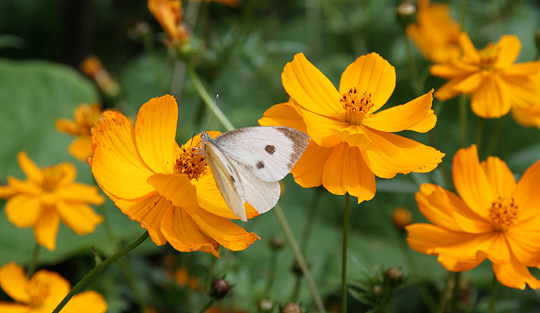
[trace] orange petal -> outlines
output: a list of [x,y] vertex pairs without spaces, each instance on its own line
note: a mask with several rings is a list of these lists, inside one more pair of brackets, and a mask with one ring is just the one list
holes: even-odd
[[540,61],[534,61],[530,62],[526,62],[515,64],[499,69],[499,73],[504,74],[504,76],[514,76],[518,77],[523,76],[527,76],[537,74],[540,72]]
[[36,272],[30,280],[33,284],[42,285],[41,288],[48,288],[48,293],[41,306],[42,312],[52,312],[64,297],[68,294],[71,289],[70,283],[64,278],[55,272],[51,272],[46,270],[41,270]]
[[472,145],[470,148],[458,150],[453,160],[453,178],[456,189],[461,197],[470,209],[480,216],[488,217],[489,209],[497,196],[490,184],[486,175],[479,163],[476,145]]
[[454,86],[461,82],[462,80],[467,78],[469,76],[467,75],[465,76],[460,76],[452,79],[435,91],[434,96],[438,99],[442,101],[445,101],[450,99],[458,95],[459,93],[458,91],[454,90]]
[[493,75],[485,76],[477,90],[472,94],[471,107],[474,113],[478,116],[485,118],[498,118],[507,114],[511,108],[511,102],[509,98],[509,91],[504,82],[499,76]]
[[137,149],[144,161],[150,169],[157,173],[171,174],[175,165],[174,155],[176,142],[175,141],[178,116],[178,107],[174,97],[168,95],[151,99],[140,108],[135,125],[135,137]]
[[466,77],[473,73],[473,68],[469,68],[460,66],[454,62],[443,64],[435,64],[430,67],[430,71],[431,75],[447,79],[452,79],[458,77]]
[[[346,124],[343,119],[330,118],[307,111],[303,111],[302,114],[306,127],[306,131],[313,141],[319,145],[325,147],[332,147],[340,143],[342,140],[335,132],[352,127],[357,127],[359,126]],[[349,136],[348,132],[345,137]]]
[[203,210],[201,210],[196,214],[192,216],[193,220],[201,230],[205,234],[216,241],[221,245],[230,250],[235,251],[243,250],[250,246],[257,238],[260,239],[255,233],[249,233],[236,224],[224,218],[214,215]]
[[527,169],[518,182],[514,194],[514,199],[515,203],[519,209],[518,218],[520,224],[534,217],[538,216],[540,209],[538,205],[540,202],[540,188],[538,184],[540,180],[540,161],[538,161]]
[[31,308],[31,307],[26,305],[15,303],[9,303],[0,301],[0,312],[7,313],[28,313]]
[[191,216],[178,207],[171,207],[163,217],[163,221],[161,227],[163,234],[172,247],[181,252],[190,252],[199,250],[212,253],[214,256],[219,257],[218,250],[220,245],[212,239],[203,234]]
[[78,125],[73,121],[66,118],[59,118],[55,123],[56,130],[62,133],[66,133],[72,135],[77,135],[80,133],[80,129]]
[[55,166],[55,169],[61,173],[60,177],[61,177],[58,182],[58,186],[62,186],[70,184],[76,179],[77,174],[77,170],[75,166],[71,163],[64,162],[59,164]]
[[521,48],[521,43],[518,37],[514,35],[503,35],[496,45],[499,49],[498,56],[495,66],[497,68],[504,68],[512,65],[517,59],[519,55]]
[[398,173],[407,174],[411,172],[419,172],[424,173],[429,172],[436,168],[441,161],[445,154],[431,147],[422,144],[413,140],[394,134],[372,130],[366,127],[365,129],[366,133],[370,138],[378,147],[378,151],[364,151],[366,156],[366,161],[374,173],[385,175],[383,176],[377,176],[384,178],[392,178]]
[[413,128],[427,120],[431,122],[420,127],[422,133],[430,130],[435,126],[436,118],[431,108],[432,100],[432,90],[426,94],[411,101],[403,105],[399,105],[371,115],[364,119],[363,124],[368,127],[381,131],[388,132],[397,132]]
[[361,153],[358,148],[351,147],[344,143],[334,147],[325,164],[322,175],[322,184],[328,191],[334,194],[341,195],[347,193],[358,198],[358,202],[370,200],[374,197],[376,188],[375,177],[364,161]]
[[29,196],[22,194],[18,194],[7,201],[5,206],[5,210],[8,220],[16,226],[23,228],[33,226],[37,222],[39,217],[41,213],[41,202],[39,197]]
[[307,188],[316,187],[322,185],[322,179],[324,166],[333,150],[332,148],[325,148],[319,146],[312,141],[310,141],[306,149],[291,171],[296,182],[302,187]]
[[148,178],[148,183],[154,187],[163,197],[172,202],[172,205],[180,207],[189,214],[193,214],[197,212],[198,208],[198,204],[195,186],[191,184],[190,180],[187,175],[178,173],[176,174],[156,174]]
[[31,180],[23,181],[18,179],[10,176],[7,177],[8,187],[0,187],[0,197],[4,198],[8,198],[16,194],[23,193],[29,196],[40,196],[44,193],[41,187],[41,184],[35,181],[29,181]]
[[164,245],[167,241],[162,232],[161,225],[163,217],[167,210],[169,210],[172,206],[171,202],[159,195],[157,191],[156,191],[139,199],[128,201],[120,199],[116,200],[115,203],[122,211],[125,214],[132,220],[138,221],[139,225],[148,231],[150,236],[156,245]]
[[458,272],[467,271],[472,269],[476,267],[486,259],[483,255],[479,255],[476,259],[468,261],[460,261],[458,259],[444,255],[439,255],[437,261],[441,263],[447,270],[454,272]]
[[465,63],[479,64],[481,60],[480,56],[478,52],[474,46],[467,33],[463,32],[458,36],[458,41],[463,51],[463,55],[462,59],[467,62]]
[[37,220],[37,222],[34,226],[33,231],[38,244],[43,246],[49,250],[54,252],[56,245],[56,241],[59,225],[59,216],[54,208],[44,208],[41,212],[40,216]]
[[421,213],[431,222],[440,227],[453,231],[463,231],[457,224],[453,217],[453,210],[449,203],[448,195],[450,193],[439,186],[432,184],[421,184],[419,191],[414,195]]
[[307,60],[303,53],[295,54],[294,61],[287,63],[282,74],[282,83],[289,96],[295,99],[302,108],[320,115],[332,117],[339,117],[343,114],[339,100],[341,96],[330,81],[312,64]]
[[18,302],[27,303],[31,300],[28,294],[28,280],[23,268],[15,263],[16,262],[12,262],[2,266],[0,269],[0,286],[3,291],[10,297]]
[[63,310],[67,312],[88,313],[106,313],[108,306],[103,296],[95,291],[86,291],[79,294],[74,295],[72,299],[68,302]]
[[41,182],[42,176],[41,170],[40,169],[28,156],[25,151],[20,151],[17,158],[20,166],[22,170],[25,174],[27,176],[28,180],[34,181]]
[[[533,217],[524,222],[520,221],[516,226],[508,228],[505,234],[506,234],[507,241],[510,248],[515,257],[522,263],[532,266],[537,266],[540,261],[540,254],[538,253],[540,250],[540,229],[538,226],[540,223],[540,214]],[[525,211],[529,208],[525,208]]]
[[148,177],[154,174],[146,165],[142,160],[135,146],[134,137],[134,130],[129,121],[125,116],[117,112],[105,111],[103,117],[94,126],[92,131],[94,151],[92,165],[92,171],[97,181],[102,188],[108,192],[120,198],[129,199],[135,199],[143,196],[153,191],[155,189],[146,183]]
[[[212,174],[209,172],[196,181],[192,182],[196,186],[197,197],[200,208],[220,217],[231,219],[239,219],[226,204],[217,186]],[[245,205],[246,211],[246,217],[250,219],[260,214],[250,205]]]
[[531,113],[538,112],[540,108],[537,104],[540,103],[540,90],[538,87],[540,84],[540,75],[535,75],[531,77],[507,76],[501,76],[504,85],[511,96],[511,101],[515,109],[517,106],[521,106],[524,108],[529,108]]
[[84,161],[91,154],[92,146],[91,137],[88,135],[83,135],[78,137],[70,144],[68,148],[68,152],[79,161]]
[[488,255],[489,259],[494,263],[503,264],[510,262],[510,252],[508,244],[504,233],[496,232],[494,237],[492,239],[492,244],[488,250],[484,250]]
[[275,105],[270,108],[263,113],[263,118],[259,119],[259,125],[264,126],[286,126],[294,128],[306,133],[306,126],[300,114],[301,111],[294,102],[293,100],[289,100],[288,102]]
[[96,205],[100,205],[104,203],[105,199],[102,195],[99,194],[99,189],[94,186],[90,186],[80,183],[73,183],[66,186],[59,187],[54,193],[60,198],[67,201],[88,203]]
[[65,224],[73,230],[79,235],[83,235],[88,234],[94,232],[96,226],[103,221],[103,217],[95,213],[88,205],[79,203],[67,203],[63,201],[59,201],[56,205],[62,221]]
[[371,94],[371,99],[374,104],[372,112],[376,111],[386,103],[394,91],[396,83],[396,77],[395,68],[386,60],[376,53],[369,53],[371,54],[361,56],[346,68],[341,77],[339,91],[340,95],[348,93],[351,88],[356,87],[360,93],[366,92]]
[[516,260],[513,256],[508,264],[501,264],[493,263],[493,269],[498,281],[502,284],[508,287],[524,290],[527,284],[531,289],[536,289],[540,288],[540,281],[533,277],[525,265]]
[[489,156],[485,161],[481,162],[481,166],[486,174],[487,178],[491,185],[494,192],[500,196],[507,198],[512,198],[514,190],[516,186],[516,182],[514,176],[506,164],[501,160],[497,157]]
[[454,85],[453,84],[452,90],[458,92],[458,93],[467,94],[475,92],[478,88],[479,88],[483,81],[484,75],[481,73],[476,72],[469,75],[465,77]]

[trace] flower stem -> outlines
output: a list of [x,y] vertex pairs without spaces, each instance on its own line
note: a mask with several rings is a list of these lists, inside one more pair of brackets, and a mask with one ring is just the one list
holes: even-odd
[[209,109],[213,111],[215,115],[225,127],[228,130],[236,129],[235,128],[225,115],[220,109],[215,102],[210,96],[200,80],[198,76],[191,63],[188,62],[186,66],[187,66],[187,71],[196,89],[203,101]]
[[461,94],[459,98],[459,115],[460,119],[461,139],[461,145],[464,149],[468,144],[467,135],[467,103],[465,95]]
[[490,137],[491,137],[489,145],[486,151],[485,155],[494,155],[497,145],[499,142],[500,137],[504,129],[506,122],[508,118],[505,116],[506,117],[501,117],[498,122],[495,131],[492,133],[490,133]]
[[295,239],[291,229],[285,216],[279,204],[273,209],[276,214],[280,224],[282,227],[286,237],[293,252],[304,276],[309,289],[310,289],[312,295],[315,303],[319,312],[326,312],[325,308],[320,296],[309,271],[307,264]]
[[496,313],[496,290],[498,285],[496,277],[494,273],[493,277],[491,289],[491,293],[490,312],[492,313]]
[[480,117],[478,119],[477,131],[476,138],[476,143],[477,149],[480,155],[482,139],[484,127],[484,119]]
[[214,302],[214,301],[215,300],[211,299],[208,304],[203,307],[199,312],[199,313],[203,313],[208,309],[211,307]]
[[449,276],[448,277],[446,287],[441,297],[437,311],[437,313],[441,313],[445,312],[446,306],[451,295],[453,288],[453,283],[455,280],[455,272],[451,272]]
[[264,294],[268,297],[271,291],[275,278],[276,269],[277,265],[277,257],[279,252],[275,249],[271,249],[270,263],[269,272],[269,277],[267,281],[267,283]]
[[413,78],[414,84],[414,91],[417,96],[421,95],[422,91],[421,83],[420,82],[416,67],[413,56],[411,47],[410,42],[407,37],[405,28],[403,32],[402,32],[406,48],[408,61],[411,74]]
[[95,267],[77,283],[58,305],[52,313],[58,313],[67,303],[72,297],[76,294],[90,281],[108,265],[126,254],[137,247],[145,241],[149,236],[147,230],[145,233],[129,246],[123,249],[107,259]]
[[26,274],[29,279],[33,274],[36,268],[37,264],[37,262],[40,250],[40,245],[36,242],[35,246],[34,247],[32,255]]
[[460,7],[461,11],[460,21],[460,25],[462,32],[464,29],[465,24],[467,9],[467,0],[461,0],[461,4]]
[[345,196],[344,220],[343,225],[343,230],[342,253],[342,287],[341,285],[342,294],[341,313],[347,313],[347,267],[348,245],[348,233],[349,227],[350,205],[350,194],[346,193]]

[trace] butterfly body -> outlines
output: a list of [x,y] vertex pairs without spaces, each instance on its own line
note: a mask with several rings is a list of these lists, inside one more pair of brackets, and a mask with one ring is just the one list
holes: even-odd
[[248,202],[260,213],[264,213],[276,205],[280,195],[280,187],[278,181],[286,176],[300,157],[308,144],[309,136],[293,128],[278,126],[260,126],[236,129],[223,134],[213,139],[205,131],[201,135],[201,151],[214,176],[217,185],[226,203],[235,215],[243,221],[247,220],[244,203]]

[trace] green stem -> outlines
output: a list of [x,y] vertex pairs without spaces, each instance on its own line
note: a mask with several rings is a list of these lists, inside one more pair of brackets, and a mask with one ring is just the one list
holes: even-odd
[[421,95],[422,91],[421,83],[420,82],[417,71],[413,56],[412,49],[410,43],[408,39],[405,31],[402,32],[406,48],[407,56],[410,70],[414,83],[414,91],[417,96]]
[[304,228],[301,239],[301,250],[304,255],[306,254],[310,235],[312,227],[315,217],[317,209],[318,203],[322,194],[322,188],[315,188],[315,194],[309,207],[309,211]]
[[269,276],[264,294],[268,297],[272,288],[275,278],[275,274],[277,265],[277,261],[278,251],[275,249],[271,249],[270,264],[269,272]]
[[462,273],[460,272],[455,272],[453,277],[454,279],[454,283],[452,295],[452,300],[451,304],[452,308],[452,312],[458,312],[458,308],[460,289],[460,282]]
[[213,110],[214,114],[218,119],[224,125],[227,130],[231,130],[235,128],[225,115],[220,109],[215,102],[209,95],[199,78],[191,63],[187,63],[187,71],[197,91],[204,102],[209,109]]
[[40,245],[36,242],[35,246],[34,247],[32,255],[26,274],[29,279],[33,274],[36,268],[37,264],[37,262],[40,250]]
[[498,282],[496,277],[494,273],[493,277],[491,289],[491,293],[490,312],[492,313],[496,313],[496,290],[498,286]]
[[347,273],[348,239],[349,222],[350,212],[350,194],[346,193],[345,198],[344,218],[343,227],[343,231],[342,254],[342,284],[341,288],[342,292],[342,296],[341,313],[347,313]]
[[491,135],[490,133],[491,140],[489,146],[486,151],[486,155],[492,155],[496,154],[494,153],[499,142],[500,137],[504,129],[506,122],[509,118],[505,116],[506,117],[501,117],[498,122],[495,130]]
[[483,135],[484,127],[484,119],[480,117],[479,118],[477,128],[476,140],[476,144],[478,152],[480,155],[482,139]]
[[305,278],[316,305],[319,312],[326,312],[325,308],[320,296],[309,271],[307,264],[295,239],[291,229],[285,216],[279,204],[272,210],[276,213],[279,222],[282,227],[286,237],[293,252],[300,267]]
[[467,135],[467,103],[465,95],[464,96],[463,94],[459,96],[459,115],[460,119],[461,141],[461,147],[465,148],[468,144]]
[[213,305],[214,301],[213,299],[209,301],[209,303],[200,310],[199,313],[203,313]]
[[445,290],[442,295],[439,304],[437,311],[437,313],[441,313],[445,312],[446,306],[451,295],[453,288],[453,283],[455,280],[454,278],[456,273],[455,272],[451,272],[447,280],[447,284]]
[[108,265],[123,256],[137,247],[145,241],[149,236],[147,230],[141,237],[127,247],[118,252],[101,263],[95,267],[76,284],[72,289],[58,305],[52,313],[58,313],[67,303],[72,297],[76,294],[89,282]]
[[460,22],[461,30],[463,31],[464,29],[466,17],[467,9],[467,0],[461,0],[461,3],[460,7],[461,11]]

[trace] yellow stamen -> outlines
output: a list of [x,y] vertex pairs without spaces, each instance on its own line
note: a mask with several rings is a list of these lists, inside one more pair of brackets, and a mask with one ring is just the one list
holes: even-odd
[[175,173],[180,173],[187,174],[189,178],[197,180],[205,174],[207,167],[204,158],[197,149],[191,148],[192,147],[187,148],[184,146],[182,146],[178,155],[176,159],[175,169]]
[[30,299],[29,304],[34,307],[41,305],[48,296],[50,292],[50,286],[49,282],[43,280],[37,279],[34,275],[29,281],[26,287],[26,291]]
[[371,99],[372,94],[365,92],[361,93],[357,91],[356,87],[352,87],[348,92],[343,94],[343,96],[340,100],[341,103],[346,112],[345,119],[348,123],[356,125],[361,125],[364,118],[368,115],[374,104]]
[[517,215],[518,211],[518,207],[514,202],[514,198],[504,198],[499,196],[492,204],[490,209],[489,216],[491,218],[495,231],[502,232],[507,231],[510,226],[518,224]]
[[492,69],[496,62],[498,58],[499,50],[500,52],[500,47],[497,46],[493,43],[491,43],[483,49],[479,51],[480,57],[480,66],[484,69],[488,70]]
[[57,187],[62,178],[65,176],[65,172],[60,170],[60,168],[56,166],[50,166],[41,169],[42,171],[42,177],[41,186],[44,191],[54,191]]

